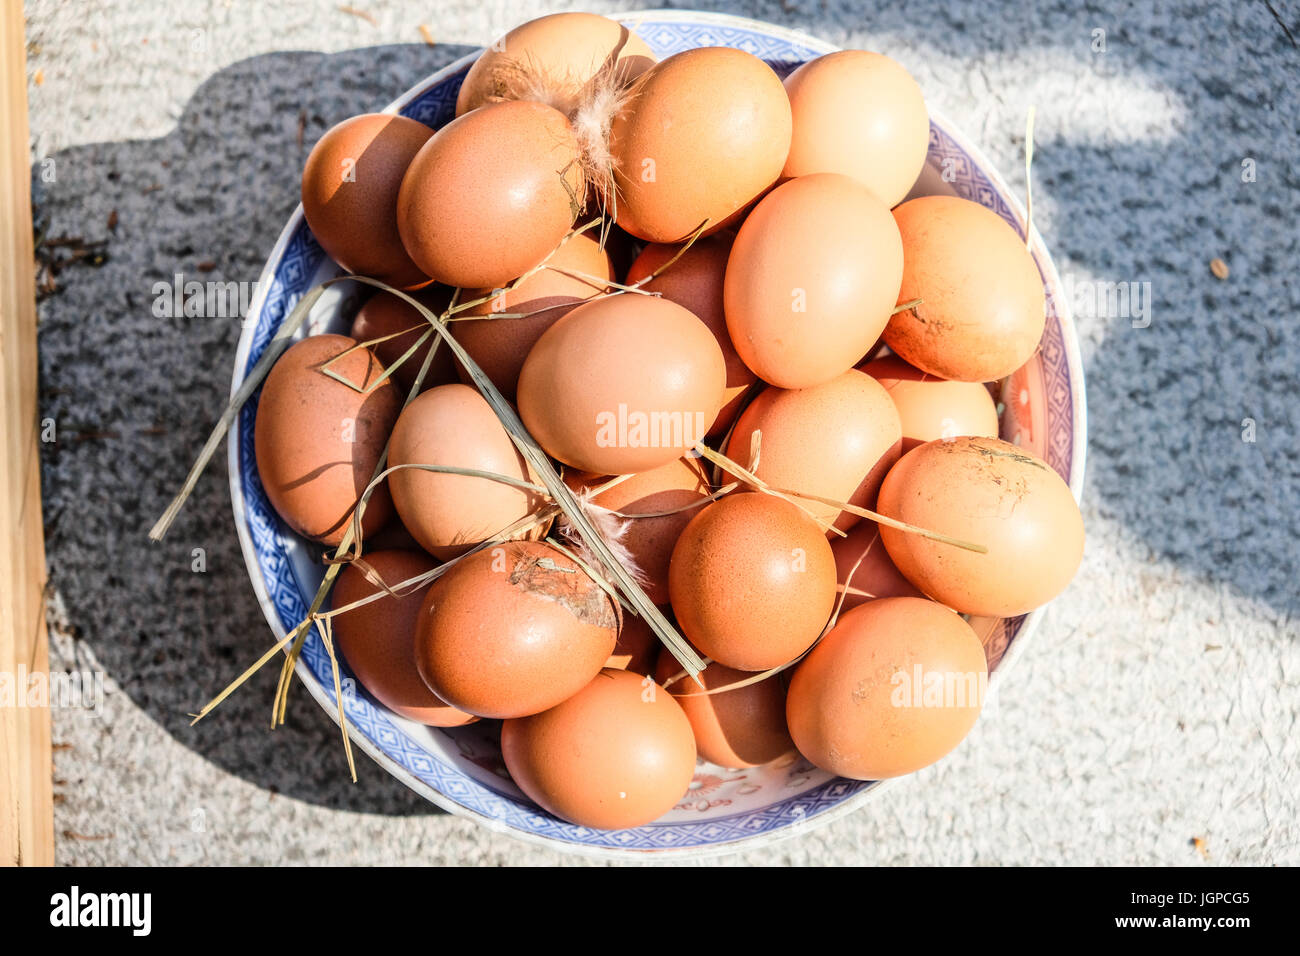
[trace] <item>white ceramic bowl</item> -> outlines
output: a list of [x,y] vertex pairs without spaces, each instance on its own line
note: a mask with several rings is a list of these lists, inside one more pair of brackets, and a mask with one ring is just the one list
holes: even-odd
[[[503,767],[493,721],[453,730],[431,729],[396,716],[368,695],[348,676],[343,690],[353,743],[390,773],[440,807],[524,839],[586,854],[638,858],[712,854],[757,846],[851,812],[883,789],[886,782],[859,782],[834,777],[795,757],[755,770],[731,771],[701,763],[690,791],[675,809],[651,825],[620,831],[598,831],[560,821],[535,806],[512,784]],[[1003,437],[1035,452],[1063,476],[1078,499],[1082,485],[1086,428],[1083,376],[1076,337],[1057,273],[1039,235],[1030,244],[1047,290],[1048,320],[1039,353],[1004,384]],[[244,407],[229,444],[229,472],[236,525],[256,596],[277,639],[304,617],[324,570],[312,557],[320,550],[292,534],[273,511],[258,481],[252,438],[257,398]],[[744,49],[766,59],[783,75],[800,62],[837,49],[811,36],[753,21],[717,14],[659,11],[623,17],[660,56],[699,46],[722,45]],[[285,227],[265,267],[237,351],[231,392],[238,388],[297,299],[313,285],[342,273],[316,243],[298,208]],[[1023,232],[1024,210],[982,154],[942,117],[933,115],[928,165],[912,194],[951,193],[982,203]],[[452,118],[458,87],[475,56],[468,56],[416,84],[387,108],[438,127]],[[973,622],[988,651],[992,687],[1001,680],[1043,613],[1008,620],[978,619]],[[346,330],[363,291],[345,282],[325,291],[300,334]],[[314,632],[297,666],[297,674],[327,713],[338,717],[328,656]]]

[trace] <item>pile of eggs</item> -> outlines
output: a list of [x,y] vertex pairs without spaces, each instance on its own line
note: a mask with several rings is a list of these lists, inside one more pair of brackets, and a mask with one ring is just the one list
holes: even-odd
[[[362,114],[329,129],[310,153],[301,182],[304,216],[321,245],[345,270],[379,279],[427,305],[505,399],[624,556],[645,591],[708,664],[693,678],[642,619],[623,606],[569,538],[547,537],[553,502],[506,427],[445,342],[429,357],[428,321],[405,300],[383,291],[366,300],[347,335],[317,334],[288,347],[264,381],[254,443],[263,490],[291,529],[326,546],[338,546],[373,475],[387,468],[362,511],[363,555],[340,572],[332,596],[336,643],[359,682],[396,714],[437,728],[499,720],[503,761],[516,784],[543,809],[582,826],[619,829],[654,821],[684,799],[699,757],[726,768],[755,767],[797,752],[823,770],[859,780],[907,775],[951,752],[975,723],[988,664],[968,616],[1014,617],[1052,600],[1077,571],[1085,536],[1071,490],[1045,462],[1000,439],[995,386],[1033,356],[1046,322],[1043,283],[1021,236],[990,210],[956,197],[907,198],[926,159],[929,123],[920,88],[899,64],[880,54],[849,50],[808,61],[782,81],[764,61],[734,48],[698,48],[657,61],[643,41],[615,22],[592,14],[558,14],[515,28],[474,63],[460,91],[456,119],[437,131],[400,115]],[[865,508],[914,529],[863,518]],[[398,585],[433,573],[423,588]]]

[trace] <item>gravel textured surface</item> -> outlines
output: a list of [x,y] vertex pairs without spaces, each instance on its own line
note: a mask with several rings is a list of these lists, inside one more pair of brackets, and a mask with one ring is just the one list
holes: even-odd
[[[1021,191],[1024,112],[1036,103],[1035,219],[1075,296],[1089,386],[1088,550],[1078,579],[1057,602],[974,734],[952,758],[911,778],[846,820],[720,863],[1300,864],[1300,561],[1299,173],[1300,52],[1263,2],[1139,5],[1058,0],[1001,8],[982,0],[867,4],[784,0],[706,6],[802,29],[837,43],[886,51],[912,70],[932,104],[956,120]],[[145,533],[179,483],[227,395],[238,320],[154,318],[153,287],[176,274],[252,282],[297,199],[299,169],[314,140],[336,120],[383,104],[418,79],[553,3],[358,1],[363,18],[328,2],[27,3],[35,211],[47,234],[107,243],[103,265],[68,264],[40,308],[42,414],[56,423],[42,458],[54,666],[106,674],[99,712],[55,711],[56,830],[60,863],[347,863],[526,864],[573,861],[436,811],[362,757],[359,785],[348,783],[335,726],[298,687],[284,729],[266,730],[275,676],[268,670],[194,729],[186,716],[267,647],[269,632],[252,595],[233,529],[223,458],[209,472],[164,544],[149,544]],[[1090,294],[1098,282],[1138,284],[1129,314]],[[1297,0],[1273,0],[1279,16],[1300,33]],[[1210,273],[1215,257],[1231,267],[1226,281]]]

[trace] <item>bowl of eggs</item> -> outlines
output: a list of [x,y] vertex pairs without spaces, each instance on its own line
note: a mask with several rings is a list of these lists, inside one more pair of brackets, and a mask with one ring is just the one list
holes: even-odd
[[1052,260],[1015,197],[977,149],[925,104],[920,88],[895,60],[761,23],[716,14],[658,11],[613,19],[577,13],[539,18],[416,84],[382,112],[345,119],[323,135],[303,168],[302,201],[268,258],[236,355],[229,467],[235,522],[256,596],[299,678],[360,751],[439,807],[527,841],[606,858],[696,856],[750,848],[849,813],[891,782],[945,757],[973,730],[984,699],[1081,562],[1085,407],[1079,348]]

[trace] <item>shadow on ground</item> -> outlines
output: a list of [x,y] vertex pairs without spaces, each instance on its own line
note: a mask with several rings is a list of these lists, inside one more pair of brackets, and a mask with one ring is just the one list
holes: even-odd
[[[155,318],[153,284],[173,276],[253,282],[296,201],[301,162],[324,129],[350,114],[380,108],[399,91],[468,51],[453,46],[394,45],[331,54],[288,53],[259,56],[224,69],[198,88],[173,131],[159,140],[95,144],[55,153],[55,183],[33,170],[39,215],[54,234],[108,240],[106,265],[68,268],[59,278],[64,288],[41,305],[42,415],[57,422],[57,438],[42,455],[49,568],[69,621],[124,692],[186,747],[261,787],[325,806],[394,814],[437,812],[359,754],[360,787],[349,784],[336,726],[295,686],[286,728],[266,732],[275,675],[269,668],[194,729],[186,716],[260,654],[270,633],[252,595],[233,527],[223,457],[219,455],[164,543],[150,544],[146,532],[179,484],[228,394],[238,320]],[[1125,317],[1080,318],[1081,330],[1094,344],[1088,366],[1091,441],[1087,495],[1111,533],[1128,533],[1161,560],[1264,601],[1283,614],[1296,613],[1300,516],[1300,331],[1300,294],[1292,268],[1297,259],[1297,93],[1285,86],[1300,60],[1262,4],[1239,4],[1190,26],[1184,13],[1146,19],[1141,33],[1111,15],[1071,14],[1069,21],[1008,25],[996,9],[939,3],[884,8],[850,23],[838,7],[764,4],[757,15],[836,39],[848,28],[899,38],[926,24],[926,48],[960,62],[1022,56],[1026,50],[1085,47],[1095,19],[1105,20],[1116,69],[1173,92],[1186,107],[1186,120],[1166,142],[1040,141],[1034,164],[1047,238],[1062,272],[1098,280],[1152,283],[1152,324],[1139,330]],[[1219,255],[1233,267],[1229,284],[1212,278],[1206,264]],[[1243,156],[1258,160],[1258,180],[1247,189],[1239,179]],[[1255,442],[1242,441],[1244,418],[1255,421]],[[195,549],[202,549],[207,570],[194,572]]]

